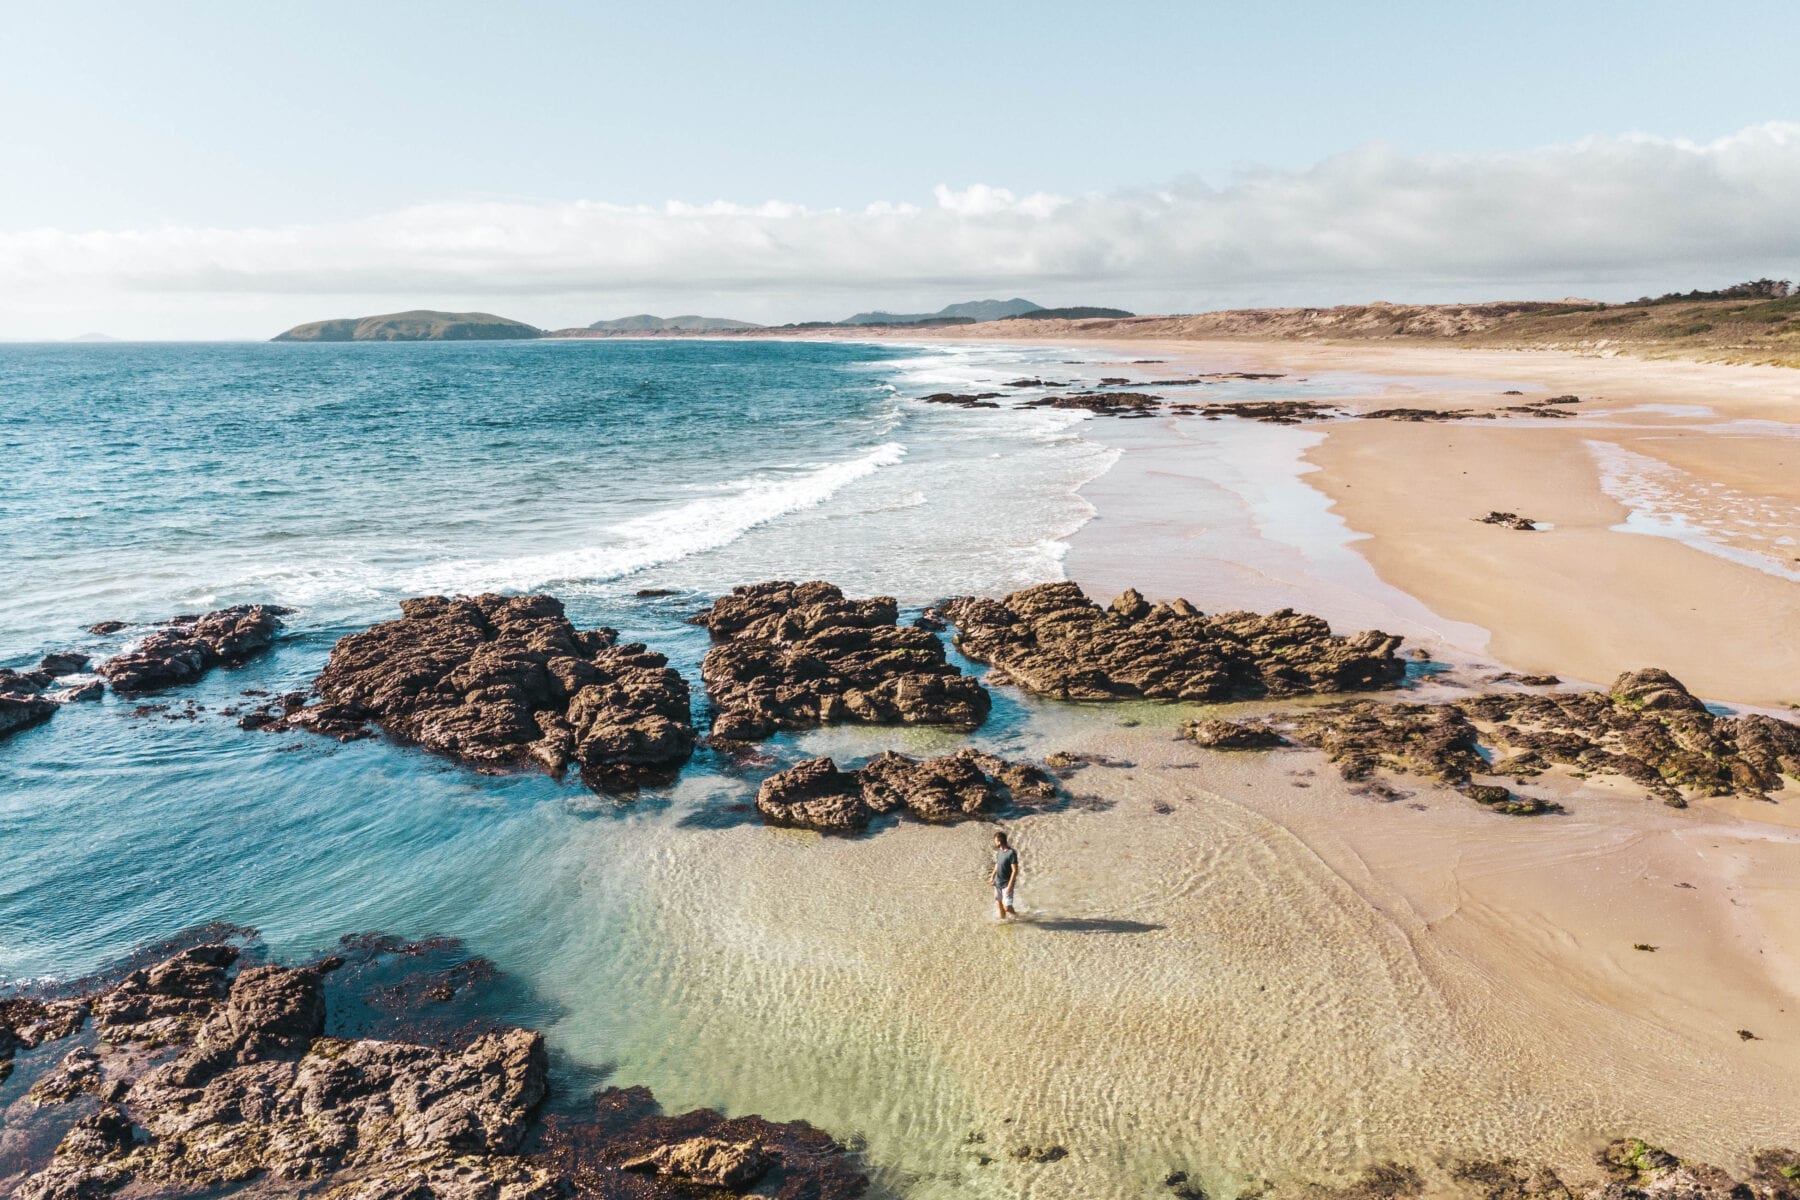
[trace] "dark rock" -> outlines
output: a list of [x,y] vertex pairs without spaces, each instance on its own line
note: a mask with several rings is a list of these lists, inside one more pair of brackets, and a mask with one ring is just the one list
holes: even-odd
[[680,594],[679,589],[661,588],[640,588],[633,593],[635,598],[658,598],[672,596]]
[[489,594],[470,598],[425,597],[402,601],[403,617],[339,640],[316,684],[322,703],[302,709],[284,699],[281,718],[266,709],[239,721],[249,727],[300,727],[347,741],[372,721],[391,734],[476,767],[507,768],[534,763],[553,773],[578,763],[584,779],[597,788],[625,788],[668,779],[690,758],[695,742],[687,684],[663,657],[638,644],[618,644],[614,629],[576,630],[554,597],[538,595],[507,597]]
[[1404,407],[1393,407],[1362,412],[1358,415],[1363,419],[1414,422],[1436,422],[1461,420],[1474,418],[1491,417],[1492,414],[1478,413],[1472,410],[1447,410]]
[[1003,601],[962,598],[944,606],[958,628],[957,645],[968,657],[994,665],[994,682],[1011,682],[1030,692],[1067,699],[1147,698],[1206,702],[1396,686],[1404,678],[1405,664],[1395,653],[1401,638],[1374,631],[1347,637],[1333,635],[1322,619],[1284,609],[1268,615],[1237,612],[1206,616],[1182,599],[1153,606],[1135,591],[1127,591],[1106,610],[1091,602],[1075,583],[1043,584],[1011,594]]
[[59,706],[55,700],[45,696],[32,680],[13,671],[0,668],[0,739],[48,720]]
[[127,622],[115,620],[107,620],[88,626],[86,632],[104,636],[119,632],[129,627]]
[[240,605],[197,616],[174,618],[132,650],[106,661],[97,670],[119,694],[131,694],[195,682],[215,666],[239,664],[271,646],[281,625],[278,618],[292,610],[270,605]]
[[29,1101],[39,1106],[65,1103],[84,1093],[92,1094],[99,1092],[102,1079],[100,1059],[90,1050],[82,1046],[69,1052],[52,1071],[38,1080],[28,1092]]
[[[1363,779],[1377,768],[1429,777],[1461,787],[1478,775],[1526,777],[1560,764],[1591,774],[1618,774],[1646,786],[1666,802],[1679,801],[1684,788],[1711,795],[1761,796],[1784,787],[1787,777],[1800,778],[1800,726],[1758,714],[1717,716],[1665,671],[1648,669],[1622,675],[1608,692],[1553,693],[1492,692],[1440,704],[1412,704],[1362,700],[1309,709],[1238,725],[1254,729],[1274,728],[1292,740],[1324,751],[1348,779]],[[1492,801],[1501,812],[1542,812],[1555,807],[1533,799],[1513,796]],[[1183,733],[1208,746],[1225,734],[1197,731],[1192,723]],[[1489,766],[1478,749],[1491,747],[1497,759]]]
[[1294,424],[1340,415],[1332,407],[1317,402],[1301,400],[1276,400],[1215,403],[1198,406],[1176,406],[1177,410],[1190,415],[1194,413],[1209,417],[1230,416],[1267,423]]
[[1580,398],[1572,394],[1567,394],[1546,398],[1542,403],[1546,404],[1559,405],[1573,404],[1580,403]]
[[1508,671],[1492,676],[1490,682],[1510,682],[1529,687],[1544,687],[1561,685],[1561,679],[1557,676],[1549,674],[1521,674]]
[[54,652],[43,656],[37,670],[54,678],[81,672],[90,664],[91,659],[89,655],[73,652]]
[[943,643],[925,629],[897,626],[897,603],[889,597],[850,601],[831,583],[772,582],[739,587],[692,620],[708,628],[716,644],[703,660],[702,676],[715,709],[713,734],[732,740],[756,740],[777,732],[837,723],[938,724],[969,729],[985,720],[992,702],[980,683],[948,663]]
[[1132,415],[1150,415],[1163,406],[1163,397],[1139,392],[1088,392],[1057,396],[1048,396],[1024,402],[1021,407],[1083,410],[1101,415],[1121,416]]
[[938,393],[920,397],[921,402],[952,405],[964,408],[998,409],[1000,405],[993,402],[1001,393],[990,392],[974,394]]
[[894,813],[931,823],[946,823],[981,817],[1014,805],[1040,804],[1055,798],[1056,786],[1046,773],[1029,765],[1012,763],[969,747],[954,754],[922,761],[887,751],[856,770],[840,770],[830,757],[812,758],[765,780],[758,792],[757,809],[768,823],[850,835],[862,831],[876,815]]
[[[664,1200],[763,1184],[771,1196],[852,1200],[868,1183],[840,1142],[802,1122],[782,1124],[702,1110],[669,1118],[643,1088],[599,1094],[590,1115],[539,1119],[548,1062],[541,1034],[504,1027],[431,1046],[412,1041],[327,1036],[323,981],[328,972],[362,970],[336,955],[299,968],[254,964],[230,974],[237,952],[225,944],[204,944],[93,986],[89,1000],[102,1027],[98,1046],[81,1045],[33,1083],[31,1100],[53,1126],[7,1147],[6,1169],[25,1173],[15,1194],[23,1200],[93,1200],[124,1189],[130,1195],[329,1195],[345,1200],[557,1200],[574,1194]],[[13,996],[0,1002],[6,1030],[69,1020],[50,1003]],[[364,942],[380,957],[435,962],[427,946],[374,938],[345,939],[345,952],[367,964]],[[95,1112],[64,1100],[98,1090],[107,1101]]]
[[1523,531],[1536,531],[1538,526],[1535,520],[1510,512],[1497,511],[1490,511],[1487,515],[1476,519],[1479,523],[1490,524]]

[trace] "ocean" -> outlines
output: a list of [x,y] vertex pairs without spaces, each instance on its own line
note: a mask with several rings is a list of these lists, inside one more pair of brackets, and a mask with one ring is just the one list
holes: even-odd
[[[766,771],[701,750],[675,784],[619,799],[537,773],[483,774],[380,738],[343,745],[307,734],[242,731],[226,710],[309,685],[339,637],[396,614],[399,599],[426,593],[550,591],[580,626],[607,625],[668,655],[694,686],[699,724],[708,717],[697,668],[708,638],[687,619],[735,583],[827,578],[854,595],[896,595],[906,616],[949,594],[994,594],[1061,577],[1073,534],[1096,573],[1177,578],[1203,608],[1289,604],[1430,640],[1449,628],[1374,576],[1300,460],[1318,428],[1185,419],[1166,428],[1066,411],[920,404],[933,391],[1001,391],[1020,376],[1087,384],[1126,370],[1102,348],[667,340],[504,343],[0,346],[0,665],[27,667],[51,649],[110,656],[143,630],[85,631],[257,600],[293,608],[272,652],[162,697],[75,704],[0,745],[0,984],[83,975],[146,943],[212,920],[257,927],[275,956],[297,960],[358,932],[457,937],[507,974],[498,1017],[545,1031],[552,1051],[552,1104],[579,1108],[596,1084],[648,1085],[672,1112],[699,1105],[815,1123],[864,1150],[877,1197],[1144,1197],[1177,1169],[1227,1200],[1269,1179],[1342,1177],[1379,1158],[1571,1145],[1634,1116],[1507,1031],[1511,994],[1415,937],[1361,871],[1333,862],[1331,825],[1365,819],[1369,801],[1289,760],[1198,759],[1173,737],[1186,706],[1054,704],[999,687],[982,730],[839,728],[775,737],[764,747],[778,766],[813,754],[944,753],[969,743],[1035,762],[1062,748],[1101,756],[1069,783],[1069,809],[1011,822],[1025,865],[1020,924],[992,925],[987,826],[903,826],[848,840],[762,826],[746,808]],[[1208,386],[1205,400],[1367,395],[1380,379],[1342,376]],[[1545,838],[1613,837],[1615,820],[1572,816]],[[1496,819],[1453,796],[1429,818],[1459,826]],[[1170,561],[1137,562],[1132,529],[1149,530]],[[1012,1152],[1054,1143],[1068,1159],[1036,1164]]]

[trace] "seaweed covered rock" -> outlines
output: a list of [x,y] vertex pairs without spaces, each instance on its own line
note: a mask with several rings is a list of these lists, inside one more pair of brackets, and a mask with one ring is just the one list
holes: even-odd
[[1189,722],[1182,734],[1212,749],[1242,749],[1273,735],[1324,751],[1348,779],[1363,779],[1377,768],[1438,779],[1504,811],[1542,811],[1541,803],[1503,794],[1505,789],[1471,783],[1477,774],[1518,778],[1540,774],[1557,763],[1590,774],[1619,774],[1674,802],[1685,791],[1758,797],[1786,786],[1786,777],[1800,778],[1800,726],[1760,714],[1717,716],[1666,671],[1652,668],[1623,674],[1608,691],[1550,693],[1492,692],[1440,704],[1353,701],[1245,721]]
[[[353,1014],[367,1011],[395,986],[375,961],[422,965],[435,960],[430,945],[361,937],[344,941],[345,953],[300,966],[248,965],[233,944],[200,944],[119,978],[99,978],[81,1002],[112,1022],[42,1072],[0,1118],[21,1134],[0,1160],[0,1186],[25,1200],[84,1200],[113,1194],[286,1196],[308,1194],[393,1200],[546,1200],[578,1194],[676,1200],[701,1188],[738,1192],[767,1179],[778,1194],[849,1200],[867,1184],[843,1145],[810,1125],[727,1117],[708,1110],[665,1117],[644,1089],[600,1093],[590,1116],[565,1113],[547,1130],[537,1111],[546,1093],[547,1058],[541,1034],[505,1026],[428,1036],[428,1024],[414,1029],[415,1041],[328,1033],[327,983],[339,970],[378,987],[360,994],[353,981],[336,992]],[[0,1014],[41,1018],[40,1001],[15,996],[0,1001]]]
[[103,663],[97,670],[118,693],[129,694],[194,683],[214,667],[240,664],[273,645],[281,624],[279,617],[292,611],[276,605],[237,605],[201,615],[176,617],[166,622],[134,648]]
[[932,823],[947,823],[981,817],[1012,805],[1044,803],[1057,794],[1053,780],[1039,768],[1009,761],[969,748],[939,758],[917,760],[892,752],[883,753],[856,770],[841,770],[830,757],[811,758],[764,781],[757,796],[757,810],[768,823],[838,834],[860,833],[875,816],[893,813]]
[[1323,619],[1285,609],[1266,615],[1242,612],[1206,615],[1184,600],[1152,605],[1135,591],[1126,591],[1108,609],[1091,602],[1076,583],[1043,584],[1010,594],[1004,601],[959,598],[944,607],[957,629],[957,645],[967,656],[995,666],[994,681],[1009,681],[1030,692],[1066,699],[1146,698],[1205,702],[1393,687],[1404,678],[1405,664],[1395,653],[1402,639],[1375,630],[1351,636],[1333,635]]
[[425,597],[402,601],[402,617],[339,640],[315,685],[322,702],[263,722],[296,726],[348,738],[372,721],[394,736],[477,767],[501,768],[534,763],[554,773],[576,763],[590,785],[621,789],[670,778],[691,755],[695,742],[687,684],[662,656],[639,644],[619,644],[614,629],[577,630],[566,617],[561,602],[547,595],[507,596],[488,594],[472,597]]
[[834,584],[778,581],[737,587],[692,621],[709,629],[715,643],[703,660],[702,677],[715,709],[713,734],[723,739],[756,740],[777,732],[838,723],[934,724],[974,729],[986,718],[992,701],[979,682],[948,663],[943,643],[924,628],[898,626],[897,603],[890,597],[850,600]]

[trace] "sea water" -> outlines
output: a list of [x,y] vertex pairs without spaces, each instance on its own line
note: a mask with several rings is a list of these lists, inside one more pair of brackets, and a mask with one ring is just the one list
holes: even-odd
[[[865,1147],[879,1195],[1148,1195],[1177,1167],[1227,1195],[1263,1173],[1340,1173],[1383,1153],[1446,1153],[1585,1130],[1597,1119],[1583,1091],[1520,1104],[1500,1046],[1460,1016],[1404,937],[1280,826],[1182,774],[1136,778],[1128,759],[1077,777],[1074,810],[1018,822],[1030,922],[991,926],[985,828],[904,826],[848,841],[761,826],[746,809],[761,775],[702,751],[675,785],[619,801],[533,772],[488,776],[379,738],[355,743],[242,730],[221,710],[308,685],[338,637],[394,615],[399,598],[430,592],[550,591],[582,626],[606,624],[667,654],[695,685],[706,639],[687,619],[730,585],[771,578],[830,578],[854,594],[894,594],[909,611],[951,593],[997,593],[1060,576],[1069,536],[1094,514],[1081,493],[1121,452],[1084,413],[919,404],[928,391],[997,389],[1018,375],[1089,382],[1120,369],[1091,351],[675,340],[488,344],[0,347],[0,665],[26,666],[52,648],[113,654],[143,630],[96,636],[84,628],[261,600],[294,608],[273,652],[164,697],[71,705],[0,747],[0,981],[80,975],[146,942],[212,919],[257,926],[278,955],[306,956],[353,932],[458,936],[516,980],[504,1015],[550,1036],[556,1103],[574,1105],[599,1081],[650,1085],[665,1103],[811,1120]],[[997,688],[995,713],[974,741],[1023,758],[1126,733],[1165,758],[1179,710],[1045,705]],[[970,740],[948,731],[842,729],[774,739],[773,757],[946,752]],[[1344,393],[1353,380],[1207,389],[1205,399]],[[1046,1165],[1014,1161],[1011,1150],[1057,1143],[1071,1156]],[[1219,521],[1241,501],[1221,469]],[[1228,421],[1196,426],[1191,437],[1233,437]]]

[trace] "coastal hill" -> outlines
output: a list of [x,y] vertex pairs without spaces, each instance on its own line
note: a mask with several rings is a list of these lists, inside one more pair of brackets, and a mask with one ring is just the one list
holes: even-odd
[[1184,315],[1074,319],[1043,312],[955,331],[961,337],[1028,337],[1061,336],[1201,341],[1220,340],[1430,343],[1501,349],[1550,349],[1592,353],[1800,366],[1800,294],[1793,294],[1785,281],[1760,280],[1715,290],[1674,293],[1620,304],[1581,299],[1455,304],[1400,304],[1383,302],[1316,308],[1237,309]]
[[276,336],[273,341],[333,342],[367,341],[492,340],[534,339],[542,336],[542,331],[533,326],[491,314],[478,312],[456,313],[427,310],[412,311],[356,318],[331,319],[298,325]]
[[897,314],[880,311],[858,313],[837,323],[841,325],[902,325],[961,318],[977,322],[990,321],[1025,315],[1041,311],[1043,307],[1030,301],[1015,297],[1009,300],[984,300],[954,303],[932,313]]
[[726,318],[686,315],[663,318],[648,314],[639,314],[631,316],[595,322],[587,327],[591,331],[625,333],[662,332],[707,332],[736,331],[763,328],[755,323]]

